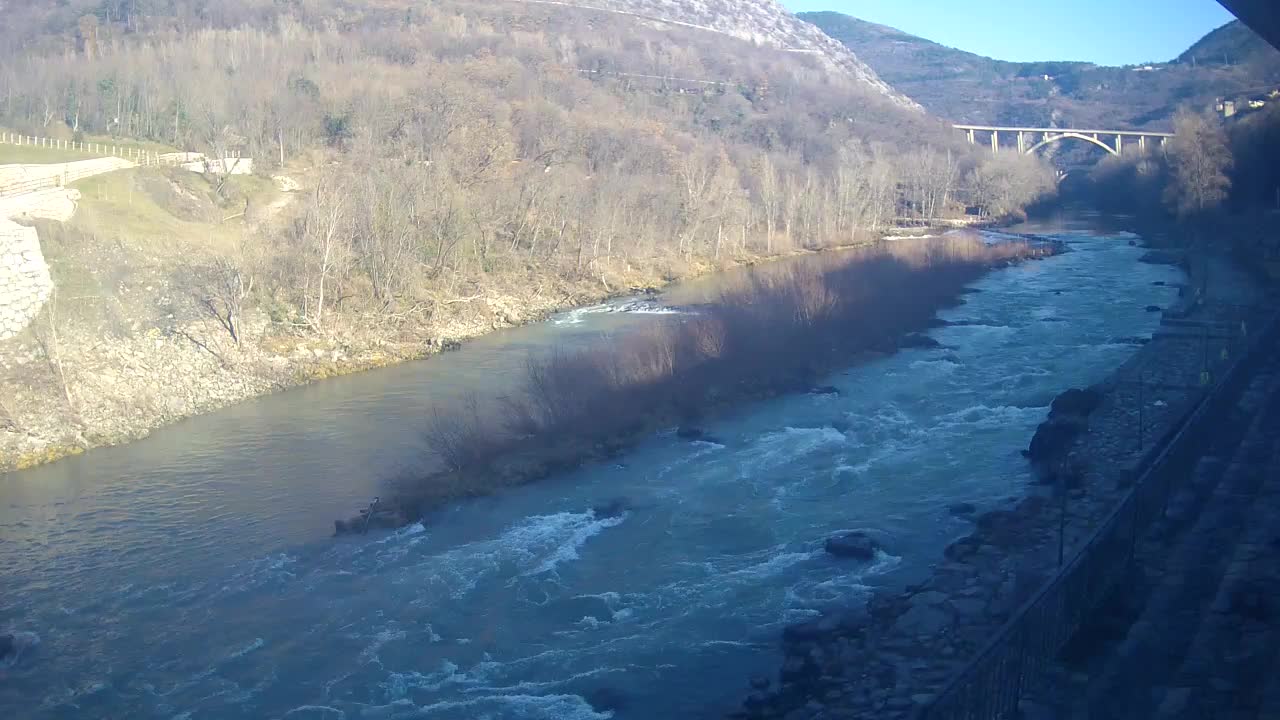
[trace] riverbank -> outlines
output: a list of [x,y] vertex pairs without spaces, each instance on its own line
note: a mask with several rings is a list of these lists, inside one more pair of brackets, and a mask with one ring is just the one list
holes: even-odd
[[[429,313],[409,312],[392,334],[365,331],[356,317],[321,334],[300,331],[277,318],[278,308],[246,309],[238,327],[240,342],[231,342],[224,328],[207,316],[147,326],[136,321],[104,327],[100,322],[77,323],[80,302],[89,298],[59,296],[27,333],[0,345],[0,472],[26,469],[93,449],[131,442],[147,436],[152,430],[251,399],[330,378],[424,358],[493,332],[539,322],[555,314],[661,288],[731,269],[867,245],[863,243],[818,251],[798,250],[766,257],[751,255],[648,263],[647,269],[628,266],[573,280],[538,268],[526,268],[523,274],[442,298]],[[163,277],[153,277],[145,290],[177,293]],[[58,232],[45,232],[46,242],[61,242]]]
[[[965,286],[992,269],[1048,256],[1063,250],[1055,243],[1006,242],[992,245],[971,234],[935,239],[902,240],[844,253],[831,253],[785,266],[754,269],[694,307],[693,316],[632,337],[611,338],[579,352],[532,358],[517,391],[495,398],[473,398],[470,406],[442,416],[437,409],[426,431],[427,443],[446,466],[442,472],[420,472],[397,479],[390,491],[392,498],[372,520],[373,525],[393,527],[412,522],[454,500],[520,485],[573,469],[586,462],[608,460],[658,430],[679,425],[679,436],[692,442],[718,443],[697,426],[703,419],[746,401],[792,392],[836,392],[814,386],[821,375],[866,357],[879,357],[905,347],[937,346],[929,338],[911,334],[928,328],[938,309],[956,303]],[[363,531],[372,521],[364,516],[336,522],[337,532]]]
[[[1057,450],[1053,472],[1040,476],[1050,483],[1031,485],[1023,497],[1010,497],[1001,508],[979,515],[968,504],[949,508],[953,515],[972,519],[974,531],[952,543],[930,572],[910,584],[877,591],[865,605],[831,612],[815,621],[789,628],[782,638],[786,659],[776,681],[760,677],[751,682],[755,690],[735,716],[756,719],[840,716],[906,718],[933,700],[945,684],[1055,571],[1061,559],[1072,557],[1125,493],[1132,479],[1130,469],[1142,454],[1180,422],[1202,390],[1244,344],[1248,326],[1258,327],[1263,291],[1250,272],[1239,267],[1222,247],[1204,247],[1188,257],[1165,253],[1148,253],[1147,262],[1176,261],[1190,273],[1177,304],[1164,310],[1162,328],[1104,382],[1095,387],[1096,408],[1079,410],[1077,433]],[[1060,412],[1074,395],[1054,403]]]

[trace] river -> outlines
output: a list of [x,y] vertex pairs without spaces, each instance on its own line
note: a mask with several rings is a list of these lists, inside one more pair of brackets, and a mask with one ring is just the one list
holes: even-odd
[[[1020,454],[1058,391],[1098,381],[1136,350],[1131,339],[1152,333],[1160,318],[1145,307],[1172,304],[1181,275],[1175,268],[1137,263],[1143,250],[1085,217],[1020,228],[1066,239],[1073,252],[986,275],[961,306],[940,313],[953,324],[931,332],[946,348],[909,350],[832,375],[841,395],[794,395],[746,405],[704,426],[719,442],[690,443],[659,433],[617,460],[488,498],[460,503],[422,525],[364,537],[331,539],[332,521],[368,503],[384,479],[420,461],[425,410],[474,390],[493,391],[523,366],[527,352],[656,323],[654,305],[596,307],[478,340],[457,352],[281,393],[159,430],[145,440],[0,478],[0,632],[17,633],[24,651],[0,667],[0,717],[547,719],[712,717],[739,702],[750,674],[775,674],[781,628],[827,607],[857,602],[871,587],[918,578],[969,525],[946,511],[956,501],[992,508],[1022,497],[1030,475]],[[875,535],[887,549],[868,565],[835,560],[821,551],[824,538],[854,528]],[[589,508],[615,497],[627,497],[631,509],[618,517],[597,517]]]

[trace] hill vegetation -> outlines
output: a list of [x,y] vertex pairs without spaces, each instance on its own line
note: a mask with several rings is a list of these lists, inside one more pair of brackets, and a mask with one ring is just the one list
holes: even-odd
[[[83,191],[101,201],[99,211],[81,214],[71,228],[44,227],[56,286],[89,288],[59,295],[25,340],[0,349],[25,359],[9,363],[0,390],[15,431],[0,434],[7,460],[50,445],[88,446],[135,436],[155,424],[309,378],[421,355],[494,328],[524,322],[559,308],[758,258],[868,241],[901,216],[1010,215],[1054,187],[1052,172],[1032,159],[973,152],[944,126],[850,69],[852,60],[743,40],[734,34],[616,12],[526,2],[347,2],[283,4],[259,0],[204,3],[171,1],[24,6],[6,17],[0,122],[28,134],[68,138],[96,132],[221,155],[253,157],[255,177],[195,180],[177,171],[138,170]],[[185,368],[181,386],[139,401],[159,383],[146,372],[121,372],[100,348],[146,357],[161,348]],[[64,347],[55,355],[43,350],[55,336]]]
[[1176,60],[1122,68],[1070,62],[1019,63],[996,60],[957,50],[890,28],[834,12],[803,13],[799,16],[855,50],[880,76],[937,115],[959,123],[1029,126],[1130,128],[1168,130],[1179,107],[1211,108],[1217,99],[1260,87],[1280,84],[1280,53],[1237,20],[1211,33]]

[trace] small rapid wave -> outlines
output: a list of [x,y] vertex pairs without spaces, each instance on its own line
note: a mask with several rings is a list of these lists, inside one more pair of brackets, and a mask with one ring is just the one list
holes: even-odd
[[552,317],[549,321],[555,326],[571,326],[583,324],[589,315],[610,314],[666,315],[690,314],[689,311],[666,306],[651,300],[635,299],[630,301],[609,303],[573,309]]
[[489,720],[609,720],[614,717],[613,711],[597,711],[582,696],[569,694],[555,695],[495,694],[472,699],[443,701],[417,707],[416,712],[431,717],[462,718],[485,718]]

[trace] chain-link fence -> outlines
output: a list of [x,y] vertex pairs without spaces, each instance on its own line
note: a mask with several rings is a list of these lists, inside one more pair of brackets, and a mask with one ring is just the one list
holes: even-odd
[[1137,461],[1128,475],[1134,479],[1130,491],[1068,562],[1002,628],[968,665],[917,715],[920,720],[1004,720],[1018,717],[1018,702],[1025,692],[1044,680],[1062,648],[1121,578],[1130,572],[1137,541],[1165,514],[1170,496],[1191,473],[1204,439],[1212,436],[1223,415],[1229,411],[1259,365],[1270,360],[1265,353],[1280,332],[1280,314],[1267,315],[1262,308],[1242,305],[1219,305],[1199,313],[1197,319],[1166,322],[1150,342],[1166,346],[1144,354],[1155,361],[1133,364],[1116,388],[1113,401],[1132,408],[1133,427],[1129,442],[1135,443]]

